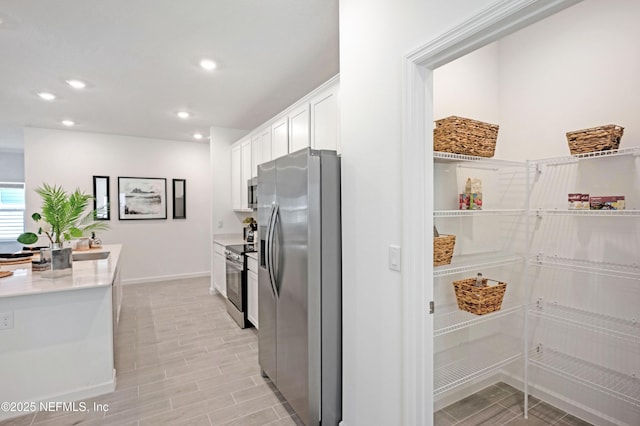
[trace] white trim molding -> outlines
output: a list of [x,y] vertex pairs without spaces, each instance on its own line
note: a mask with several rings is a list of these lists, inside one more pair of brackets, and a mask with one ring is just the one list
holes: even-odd
[[403,62],[402,157],[403,164],[402,187],[402,217],[403,221],[402,246],[406,255],[402,258],[403,318],[403,425],[429,425],[433,423],[433,315],[429,314],[429,302],[433,300],[432,234],[433,224],[433,201],[432,197],[433,181],[432,141],[433,115],[433,70],[481,47],[577,3],[582,0],[500,0],[479,13],[406,55]]

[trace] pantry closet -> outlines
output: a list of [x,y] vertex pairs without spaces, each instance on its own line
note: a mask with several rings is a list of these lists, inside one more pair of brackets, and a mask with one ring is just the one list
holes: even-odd
[[[426,151],[433,171],[433,209],[429,212],[440,235],[456,235],[453,256],[450,264],[426,268],[432,275],[434,309],[433,324],[433,378],[425,374],[425,380],[433,380],[432,394],[423,398],[435,411],[500,380],[596,425],[640,425],[640,173],[640,54],[635,41],[640,39],[640,6],[637,2],[585,0],[435,69],[433,76],[433,119],[460,116],[500,125],[494,157],[490,158]],[[481,315],[460,311],[453,282],[476,277],[477,273],[507,285],[500,310]],[[566,132],[613,123],[625,128],[619,150],[570,155]],[[624,210],[570,210],[568,194],[583,194],[591,197],[624,196]],[[482,183],[481,210],[459,209],[468,178]]]

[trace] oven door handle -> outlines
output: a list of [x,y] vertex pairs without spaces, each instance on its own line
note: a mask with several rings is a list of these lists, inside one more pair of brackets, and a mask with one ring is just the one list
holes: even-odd
[[278,291],[276,282],[277,280],[277,275],[274,258],[275,258],[274,247],[274,237],[279,207],[277,203],[273,202],[268,230],[267,247],[267,266],[271,286],[274,296],[278,297]]

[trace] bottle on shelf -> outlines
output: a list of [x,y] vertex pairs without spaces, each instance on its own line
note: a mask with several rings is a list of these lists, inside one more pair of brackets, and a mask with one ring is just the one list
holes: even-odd
[[475,287],[483,287],[483,277],[482,273],[478,273],[476,279],[475,283]]

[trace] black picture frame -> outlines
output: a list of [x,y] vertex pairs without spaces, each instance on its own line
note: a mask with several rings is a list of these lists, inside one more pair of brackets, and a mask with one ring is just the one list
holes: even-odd
[[93,198],[94,220],[107,221],[111,219],[110,198],[110,176],[93,175]]
[[186,179],[173,179],[172,182],[173,206],[173,219],[186,219]]
[[118,188],[119,220],[150,220],[167,219],[167,199],[166,178],[123,177],[118,177]]

